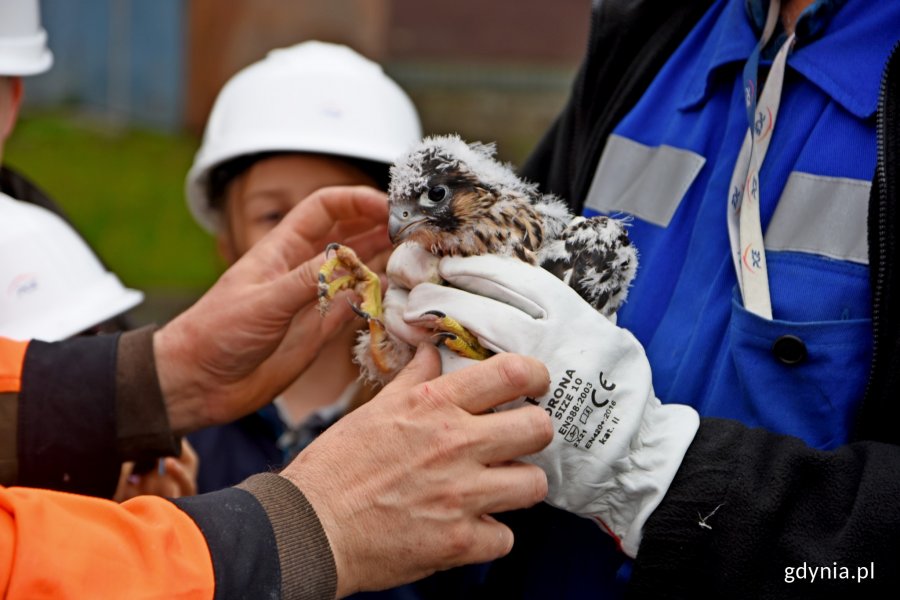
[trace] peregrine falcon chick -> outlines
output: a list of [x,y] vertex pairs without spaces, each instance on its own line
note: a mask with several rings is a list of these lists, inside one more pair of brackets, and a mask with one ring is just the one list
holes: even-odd
[[[610,317],[625,300],[637,267],[637,252],[631,244],[622,221],[605,216],[575,217],[558,197],[540,192],[537,185],[520,179],[509,165],[496,161],[494,144],[466,143],[457,135],[428,137],[392,166],[388,193],[390,212],[388,228],[393,244],[415,243],[436,257],[490,254],[507,255],[545,268],[567,283],[600,313]],[[354,287],[364,300],[356,312],[369,321],[370,331],[362,333],[355,354],[366,378],[386,384],[410,359],[414,350],[383,328],[379,278],[367,270],[349,248],[332,244],[335,256],[327,261],[320,273],[320,300],[323,310],[337,291]],[[464,356],[483,359],[491,353],[480,346],[475,338],[446,315],[435,315],[434,328],[441,341]]]

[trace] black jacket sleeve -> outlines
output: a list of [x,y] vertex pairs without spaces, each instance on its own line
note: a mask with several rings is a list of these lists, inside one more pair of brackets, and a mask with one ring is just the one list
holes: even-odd
[[77,338],[54,343],[31,341],[25,356],[17,414],[18,476],[16,481],[4,483],[106,497],[111,497],[115,490],[122,462],[179,454],[180,443],[170,430],[161,393],[157,382],[152,347],[152,328],[122,334]]
[[172,501],[192,518],[204,534],[209,547],[215,578],[216,599],[245,598],[334,598],[337,588],[336,565],[327,536],[312,506],[301,491],[285,478],[271,473],[253,475],[238,486],[215,492]]
[[115,447],[115,365],[118,336],[100,336],[91,338],[78,338],[58,343],[32,341],[28,348],[24,363],[18,413],[19,485],[109,497],[115,490],[121,464]]

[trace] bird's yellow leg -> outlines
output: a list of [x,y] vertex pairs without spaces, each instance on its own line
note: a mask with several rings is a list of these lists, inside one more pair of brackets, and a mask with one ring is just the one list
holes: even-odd
[[318,293],[320,310],[324,313],[328,308],[335,295],[343,290],[354,290],[361,298],[361,306],[354,306],[354,310],[366,319],[375,318],[381,318],[383,311],[381,304],[381,284],[378,275],[369,269],[357,256],[351,248],[334,243],[328,246],[326,250],[327,254],[335,253],[327,259],[320,269],[318,277]]
[[391,345],[382,321],[383,310],[380,278],[360,260],[353,250],[348,247],[337,244],[330,244],[327,248],[327,252],[334,252],[334,256],[330,257],[320,269],[318,289],[320,310],[324,312],[336,294],[343,290],[354,290],[360,297],[360,305],[350,304],[354,311],[367,322],[370,333],[370,352],[375,366],[384,373],[388,373],[396,368],[390,359]]
[[339,276],[329,280],[324,273],[333,272],[334,268],[326,263],[320,271],[318,289],[319,287],[319,307],[321,312],[326,312],[329,306],[331,301],[338,292],[344,289],[351,289],[355,287],[356,281],[354,277],[350,275]]
[[436,318],[431,327],[436,331],[436,337],[440,338],[443,344],[461,356],[475,360],[483,360],[491,356],[493,352],[483,347],[478,341],[476,337],[467,330],[456,320],[438,311],[428,312]]

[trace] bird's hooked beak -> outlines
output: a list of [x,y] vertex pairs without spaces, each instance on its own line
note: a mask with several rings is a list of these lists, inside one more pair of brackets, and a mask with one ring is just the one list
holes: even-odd
[[408,207],[400,206],[392,206],[390,212],[388,222],[388,234],[393,244],[396,245],[407,239],[412,232],[425,222],[425,217],[419,213],[414,213]]

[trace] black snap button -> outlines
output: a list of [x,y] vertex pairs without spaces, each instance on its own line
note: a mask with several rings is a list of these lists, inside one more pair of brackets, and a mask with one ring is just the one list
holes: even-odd
[[805,344],[800,338],[793,335],[783,335],[776,340],[772,347],[772,352],[779,361],[786,365],[795,365],[804,361],[807,357],[807,350]]

